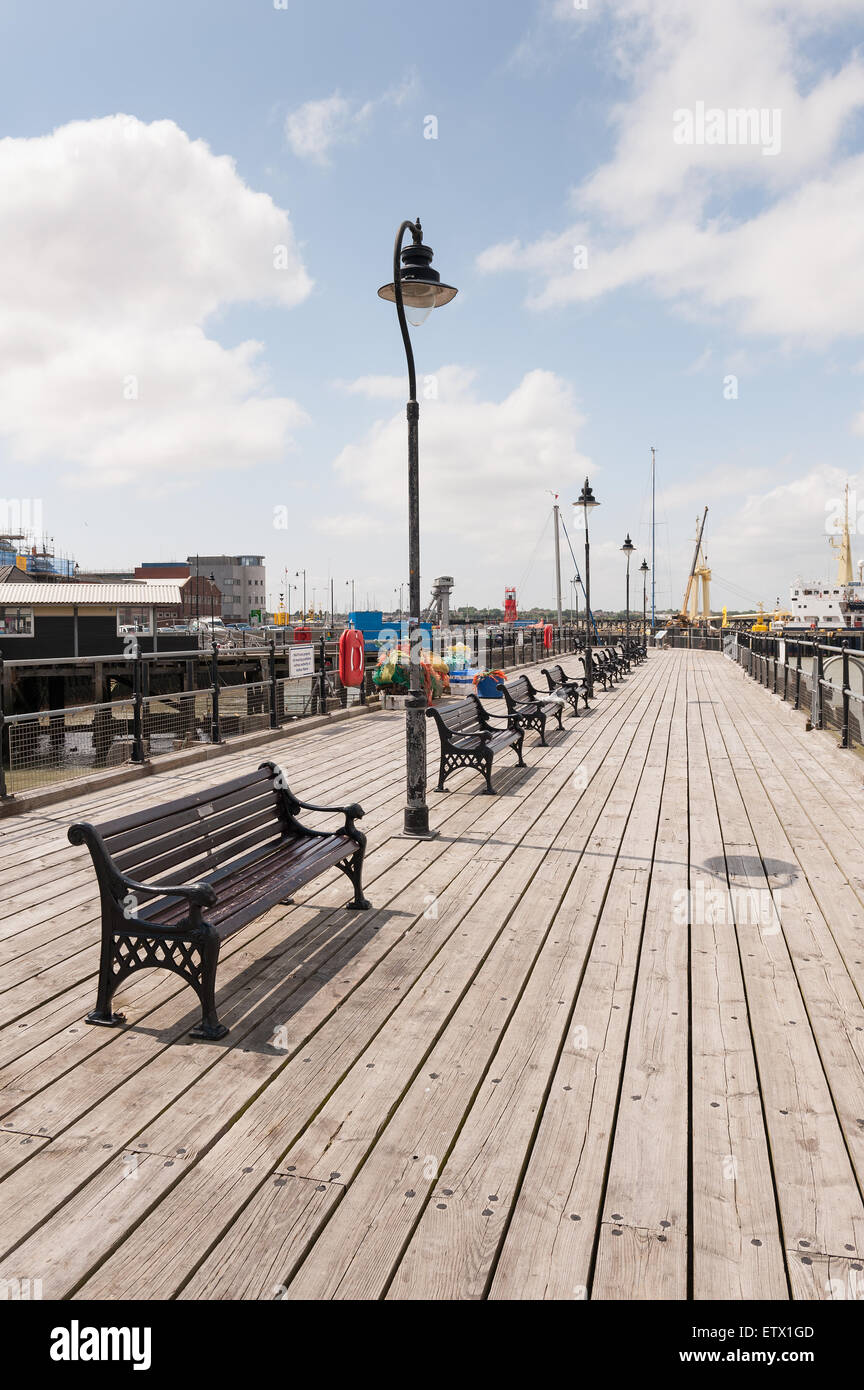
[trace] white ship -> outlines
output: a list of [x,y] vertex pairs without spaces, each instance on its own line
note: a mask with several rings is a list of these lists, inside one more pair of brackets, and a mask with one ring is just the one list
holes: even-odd
[[796,579],[791,587],[789,612],[794,626],[832,630],[864,627],[864,562],[858,563],[858,578],[854,580],[849,524],[849,500],[847,483],[845,494],[845,510],[840,538],[829,536],[829,542],[838,552],[837,576],[833,583],[824,581]]

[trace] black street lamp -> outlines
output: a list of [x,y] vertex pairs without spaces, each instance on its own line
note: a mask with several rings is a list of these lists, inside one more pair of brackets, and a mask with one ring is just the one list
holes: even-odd
[[649,572],[649,567],[644,557],[640,570],[643,575],[643,618],[642,641],[643,654],[647,656],[647,576]]
[[[419,474],[419,404],[417,400],[415,365],[408,324],[418,327],[424,323],[432,309],[449,303],[458,292],[454,287],[441,283],[439,274],[430,267],[434,252],[422,242],[422,228],[419,220],[402,222],[396,237],[393,259],[393,281],[378,290],[379,297],[395,303],[407,361],[409,384],[409,400],[407,406],[408,432],[409,576],[409,657],[410,689],[406,701],[406,753],[407,799],[404,815],[404,834],[427,839],[430,834],[426,796],[426,741],[425,696],[421,677],[420,650],[422,638],[419,628],[421,606],[420,581]],[[403,239],[410,230],[413,244],[402,250]]]
[[626,536],[625,541],[621,548],[622,552],[626,554],[626,604],[625,637],[627,647],[629,648],[630,596],[630,559],[635,549],[628,532]]
[[579,498],[574,506],[583,508],[585,536],[585,573],[586,617],[585,670],[586,687],[588,696],[593,696],[593,664],[591,634],[591,624],[593,619],[590,590],[590,566],[589,513],[600,504],[596,501],[587,477]]
[[210,596],[211,618],[211,632],[214,627],[215,618],[214,609],[214,602],[215,596],[214,592],[216,583],[215,578],[215,573],[211,570],[210,581]]

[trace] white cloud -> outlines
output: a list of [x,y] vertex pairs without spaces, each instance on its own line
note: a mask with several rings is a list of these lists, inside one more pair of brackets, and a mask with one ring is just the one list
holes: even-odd
[[399,376],[385,375],[381,374],[364,376],[353,381],[338,381],[334,383],[336,387],[350,394],[363,396],[369,399],[399,399],[407,396],[408,387],[405,375]]
[[[576,489],[592,466],[577,444],[585,421],[568,386],[559,376],[544,370],[529,371],[512,391],[499,400],[484,399],[475,387],[475,371],[459,366],[444,366],[432,375],[439,397],[421,403],[420,439],[422,524],[424,539],[424,574],[440,563],[443,572],[480,573],[487,566],[503,574],[526,567],[552,502],[546,490]],[[360,441],[343,449],[334,464],[342,495],[356,509],[322,523],[322,529],[337,535],[367,529],[391,535],[400,553],[404,545],[406,504],[406,425],[404,409],[376,423]],[[569,496],[562,491],[562,505],[569,516]]]
[[97,120],[71,123],[42,138],[0,140],[0,245],[0,303],[0,433],[6,437],[13,462],[61,461],[82,481],[129,484],[163,474],[176,482],[213,469],[250,467],[279,457],[290,444],[290,433],[307,418],[296,402],[271,394],[256,342],[225,348],[204,333],[207,320],[226,305],[247,301],[275,302],[290,308],[306,297],[312,287],[297,250],[290,218],[267,197],[244,184],[230,158],[215,155],[203,141],[193,141],[171,121],[145,123],[118,115]]
[[[745,332],[781,335],[811,334],[823,340],[859,333],[864,316],[864,225],[859,212],[864,194],[864,157],[846,154],[841,141],[852,116],[864,106],[864,66],[854,53],[833,71],[817,71],[809,57],[812,35],[862,8],[860,0],[814,0],[806,6],[790,7],[781,0],[726,0],[723,5],[693,4],[691,0],[620,0],[608,60],[630,83],[630,98],[613,109],[614,152],[573,191],[574,219],[566,230],[549,234],[526,246],[515,239],[487,249],[477,263],[484,272],[523,271],[536,281],[528,303],[539,310],[592,300],[625,286],[641,285],[699,315],[729,317]],[[781,149],[776,157],[764,157],[760,144],[676,144],[672,114],[699,105],[724,111],[752,108],[781,114]],[[588,247],[587,267],[574,265],[575,246]]]
[[293,153],[299,158],[325,166],[330,163],[330,152],[334,147],[355,142],[367,127],[375,111],[382,106],[401,106],[417,88],[416,76],[410,74],[401,84],[388,90],[379,98],[361,103],[349,101],[338,90],[329,96],[304,103],[286,116],[284,126],[286,140]]

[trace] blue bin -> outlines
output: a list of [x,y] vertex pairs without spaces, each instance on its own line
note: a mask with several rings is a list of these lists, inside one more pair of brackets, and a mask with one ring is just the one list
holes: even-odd
[[498,699],[503,698],[499,689],[498,684],[496,679],[490,676],[485,676],[480,678],[477,683],[476,692],[481,699]]

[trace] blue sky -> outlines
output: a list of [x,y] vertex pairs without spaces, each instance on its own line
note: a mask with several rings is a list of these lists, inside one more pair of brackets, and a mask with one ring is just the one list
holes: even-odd
[[[623,602],[623,536],[647,548],[649,446],[658,450],[657,604],[680,600],[697,512],[710,506],[706,542],[717,604],[773,603],[797,574],[831,573],[825,518],[848,476],[855,514],[864,511],[862,153],[864,3],[820,0],[804,6],[746,0],[711,7],[681,0],[590,0],[583,10],[565,0],[441,0],[422,17],[391,0],[172,0],[139,4],[7,2],[0,13],[0,175],[8,193],[1,213],[0,444],[6,496],[41,498],[46,531],[86,569],[225,550],[266,553],[273,597],[283,568],[308,570],[310,588],[354,578],[358,597],[387,606],[407,567],[404,491],[404,360],[393,308],[378,300],[399,221],[419,214],[442,276],[461,293],[414,335],[420,378],[424,591],[439,572],[456,576],[456,601],[500,605],[508,583],[526,604],[553,601],[548,491],[572,502],[587,469],[602,507],[593,515],[595,604]],[[782,113],[783,148],[770,157],[754,146],[675,146],[672,112],[701,103],[722,110],[746,106]],[[575,246],[586,246],[588,266],[574,268]]]

